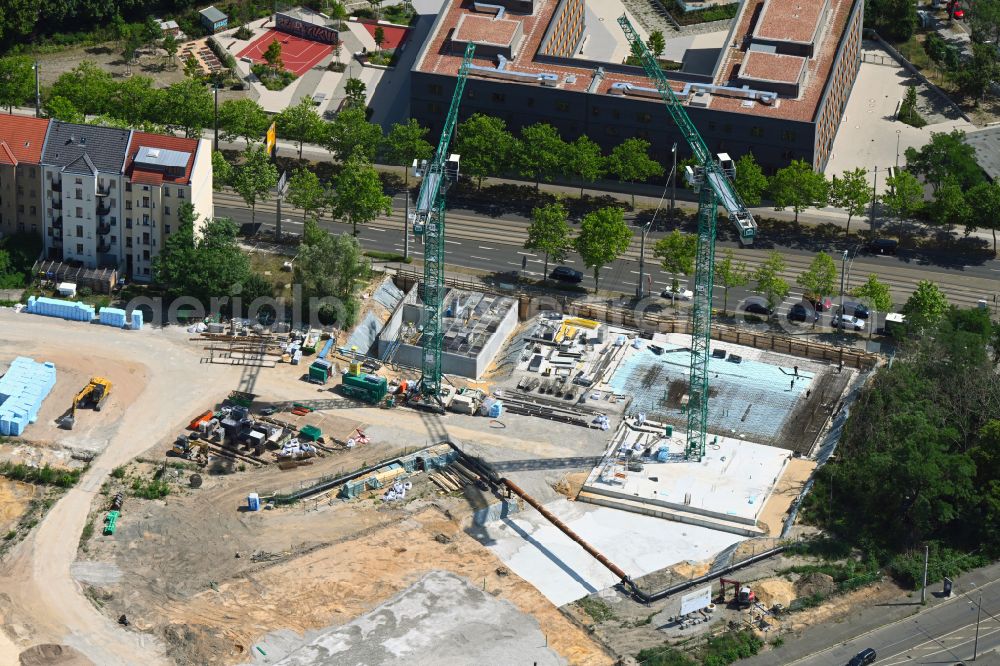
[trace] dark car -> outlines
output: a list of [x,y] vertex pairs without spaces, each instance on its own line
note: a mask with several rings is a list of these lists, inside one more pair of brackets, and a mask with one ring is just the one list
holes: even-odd
[[[867,320],[870,316],[870,312],[868,307],[861,303],[856,302],[846,301],[843,305],[843,313],[846,314],[851,315],[859,319]],[[841,309],[838,305],[836,312],[840,315]]]
[[795,303],[790,309],[787,316],[790,321],[800,321],[804,322],[809,321],[817,321],[820,316],[817,312],[807,305],[803,303]]
[[761,316],[768,317],[772,314],[772,310],[768,306],[766,300],[761,298],[749,298],[744,302],[743,311],[748,314],[760,315]]
[[817,312],[823,312],[832,309],[833,305],[832,299],[828,297],[809,297],[807,300]]
[[894,239],[884,238],[878,238],[871,241],[868,246],[869,249],[872,253],[882,255],[895,255],[898,247],[898,241]]
[[583,273],[579,271],[566,266],[558,266],[550,272],[550,279],[577,284],[583,281]]
[[866,666],[875,662],[877,657],[877,654],[875,650],[871,648],[866,648],[860,652],[848,662],[848,666]]

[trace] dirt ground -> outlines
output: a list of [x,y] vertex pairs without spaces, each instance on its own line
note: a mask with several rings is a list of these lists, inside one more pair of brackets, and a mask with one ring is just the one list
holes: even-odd
[[803,458],[791,458],[788,463],[776,486],[764,506],[758,518],[758,523],[767,530],[769,535],[773,537],[779,536],[791,505],[801,492],[802,488],[816,466],[816,462]]
[[0,538],[9,533],[18,523],[27,510],[32,499],[41,493],[40,489],[33,485],[9,480],[0,476]]

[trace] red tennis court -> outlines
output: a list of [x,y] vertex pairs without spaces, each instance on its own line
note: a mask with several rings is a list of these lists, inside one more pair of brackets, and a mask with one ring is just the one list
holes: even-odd
[[238,57],[249,57],[256,63],[265,63],[263,55],[271,43],[278,40],[281,44],[282,50],[281,55],[285,68],[300,77],[333,51],[333,46],[305,39],[271,29],[238,53]]

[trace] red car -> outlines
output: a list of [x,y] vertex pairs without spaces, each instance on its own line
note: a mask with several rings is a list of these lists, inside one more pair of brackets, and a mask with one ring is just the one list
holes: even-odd
[[964,17],[964,11],[960,6],[956,6],[952,14],[954,19],[958,20],[962,20]]

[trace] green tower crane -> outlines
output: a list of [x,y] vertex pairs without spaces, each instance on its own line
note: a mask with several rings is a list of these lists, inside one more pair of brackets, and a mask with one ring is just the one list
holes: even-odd
[[420,390],[421,396],[437,400],[440,393],[442,377],[442,308],[445,290],[444,283],[445,265],[445,219],[446,191],[458,174],[458,157],[449,155],[448,151],[457,123],[459,107],[475,48],[470,42],[466,48],[458,74],[454,93],[435,154],[426,168],[414,212],[410,215],[415,236],[424,236],[424,260],[422,353]]
[[695,282],[691,316],[691,359],[689,373],[689,392],[686,455],[687,459],[700,459],[705,453],[707,432],[709,383],[708,369],[710,350],[717,207],[720,201],[740,231],[741,239],[752,240],[756,232],[756,224],[731,181],[735,173],[731,163],[724,165],[715,159],[671,87],[658,62],[636,32],[626,16],[622,15],[618,20],[634,54],[640,58],[646,74],[654,83],[670,115],[693,152],[698,167],[689,173],[691,185],[699,195],[697,246],[695,268]]

